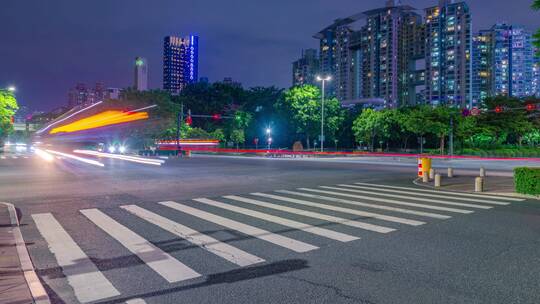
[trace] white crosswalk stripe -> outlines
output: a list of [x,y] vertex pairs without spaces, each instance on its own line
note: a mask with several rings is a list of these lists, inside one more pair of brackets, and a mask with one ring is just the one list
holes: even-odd
[[[335,195],[368,200],[386,203],[420,208],[427,209],[457,213],[470,214],[475,211],[439,206],[435,206],[423,204],[413,203],[401,201],[390,199],[381,198],[370,196],[357,195],[349,194],[345,194],[331,191],[327,191],[315,189],[306,189],[306,191]],[[354,190],[348,189],[344,189],[333,187],[323,189],[331,189],[345,191],[354,192]]]
[[102,212],[96,209],[88,209],[79,211],[91,221],[105,232],[115,239],[132,253],[136,255],[158,274],[170,283],[182,281],[198,277],[201,275],[174,258],[140,236],[114,220]]
[[305,252],[317,249],[319,247],[299,241],[283,236],[252,226],[204,211],[187,206],[179,203],[169,201],[167,202],[160,202],[159,204],[194,216],[240,232],[251,236],[297,252]]
[[72,288],[77,299],[82,303],[86,303],[104,299],[120,295],[118,291],[97,268],[83,251],[50,213],[43,214],[33,214],[32,216],[37,228],[47,243],[50,250],[53,254],[67,279],[68,283]]
[[317,227],[304,223],[283,218],[269,214],[256,211],[212,200],[203,198],[193,200],[201,203],[235,212],[278,224],[300,230],[317,235],[342,242],[348,242],[358,240],[358,237],[353,236],[323,228]]
[[143,299],[137,298],[135,299],[133,299],[126,301],[126,304],[146,304],[146,303]]
[[198,246],[239,266],[247,266],[263,262],[265,260],[239,249],[208,236],[188,227],[170,220],[155,213],[134,205],[129,205],[127,206],[119,207],[145,220]]
[[353,198],[357,198],[393,204],[397,204],[401,205],[431,209],[442,211],[455,212],[467,214],[474,212],[472,211],[464,210],[420,204],[403,202],[394,200],[374,198],[373,197],[339,193],[339,192],[321,190],[317,189],[304,188],[300,188],[297,190],[310,192],[312,194],[302,193],[302,196],[323,199],[330,201],[339,202],[378,209],[410,214],[440,219],[449,219],[451,216],[435,213],[398,208],[382,205],[377,205],[356,201],[346,200],[338,198],[326,196],[322,196],[319,194],[324,194],[342,196]]
[[[354,214],[363,216],[370,217],[382,220],[415,226],[423,225],[425,222],[397,217],[362,211],[357,210]],[[310,194],[293,191],[283,190],[277,190],[276,192],[284,194],[289,194],[312,198],[354,205],[363,206],[368,205],[358,202],[352,201],[329,197]],[[383,206],[377,206],[384,210],[415,214],[415,211]],[[433,214],[433,216],[440,216],[446,219],[446,218],[450,218],[442,215],[437,215]],[[428,214],[419,211],[417,215],[424,214]],[[320,206],[325,204],[316,204]],[[305,202],[309,203],[314,204],[313,202]],[[346,210],[352,210],[351,208]]]
[[396,230],[395,229],[371,224],[339,217],[332,216],[314,212],[284,206],[247,198],[238,196],[224,196],[225,198],[242,202],[254,205],[273,209],[318,219],[362,229],[382,233],[388,233]]
[[[415,191],[408,191],[388,189],[377,189],[377,191],[382,191],[394,193],[406,194],[415,195],[413,196],[431,197],[447,199],[452,199],[456,200],[473,202],[490,204],[497,205],[510,205],[506,202],[499,202],[491,200],[479,199],[465,198],[451,197],[444,195],[431,194],[414,192]],[[337,186],[358,189],[365,189],[374,190],[373,187],[354,185],[340,184]]]
[[[491,209],[491,206],[486,206],[473,204],[453,202],[443,201],[431,199],[419,198],[415,197],[415,198],[411,198],[416,201],[426,202],[445,205],[457,206],[473,208],[482,209]],[[383,193],[370,191],[356,190],[347,189],[345,190],[341,188],[332,187],[324,186],[320,186],[320,188],[326,189],[346,191],[359,193],[370,194],[372,195],[388,197],[402,199],[411,199],[410,196],[398,195]],[[353,197],[353,196],[346,195],[342,193],[338,195]],[[305,191],[316,191],[313,189],[309,189]],[[306,188],[302,188],[303,190],[308,189]]]
[[406,187],[395,186],[375,184],[365,183],[356,182],[355,184],[359,185],[363,185],[373,187],[388,188],[392,189],[413,190],[413,191],[430,193],[447,194],[453,196],[471,197],[480,198],[486,198],[498,200],[511,201],[523,201],[525,200],[520,198],[506,197],[497,196],[482,194],[474,194],[455,192],[436,190],[422,189]]

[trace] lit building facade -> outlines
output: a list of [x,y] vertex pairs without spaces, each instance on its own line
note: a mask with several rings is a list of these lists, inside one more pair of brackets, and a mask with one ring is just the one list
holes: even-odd
[[492,27],[491,31],[493,38],[493,60],[492,64],[493,72],[493,85],[491,95],[494,96],[498,95],[511,96],[520,98],[533,95],[532,83],[533,79],[533,58],[532,34],[522,27],[505,24],[497,24]]
[[163,72],[163,89],[173,94],[178,94],[186,85],[197,82],[198,78],[198,36],[191,35],[187,37],[182,37],[168,36],[164,38]]
[[148,90],[148,69],[147,60],[144,58],[140,57],[136,57],[135,59],[134,80],[134,88],[139,91],[144,91]]
[[487,98],[491,96],[492,86],[492,68],[493,50],[492,46],[493,40],[491,31],[480,31],[473,39],[473,54],[472,52],[473,60],[472,72],[473,86],[473,94],[472,98],[474,107],[478,106]]
[[[533,74],[532,87],[533,95],[539,98],[540,98],[540,55],[534,57]],[[540,50],[536,50],[537,54]]]
[[414,93],[416,85],[423,85],[422,81],[418,81],[416,73],[416,60],[424,57],[422,18],[415,12],[413,7],[401,5],[398,1],[388,1],[386,7],[363,12],[366,17],[366,24],[358,31],[351,35],[350,47],[352,54],[350,61],[351,73],[350,93],[347,99],[383,99],[385,107],[396,107],[400,105],[415,103]]
[[293,73],[292,82],[293,86],[299,86],[308,84],[315,85],[316,83],[316,76],[319,70],[319,61],[318,54],[316,49],[308,49],[302,51],[302,57],[293,63]]
[[107,96],[105,87],[103,83],[99,82],[92,88],[83,83],[79,83],[73,88],[69,90],[68,95],[68,107],[72,108],[77,106],[81,106],[90,105],[104,100]]
[[433,105],[447,105],[459,107],[470,107],[472,103],[472,85],[471,72],[472,68],[471,51],[472,47],[471,26],[471,16],[468,5],[464,2],[455,2],[451,0],[440,0],[439,5],[425,10],[426,41],[426,103]]

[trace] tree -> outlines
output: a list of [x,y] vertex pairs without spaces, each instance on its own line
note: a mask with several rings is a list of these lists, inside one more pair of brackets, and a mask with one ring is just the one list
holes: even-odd
[[245,139],[244,130],[238,129],[236,129],[232,131],[230,137],[231,141],[235,143],[237,149],[239,148],[239,144],[245,142]]
[[3,90],[0,90],[0,140],[6,137],[13,129],[11,120],[14,115],[18,109],[18,105],[15,97],[12,92],[7,91]]
[[402,119],[402,123],[405,130],[419,137],[421,149],[421,152],[423,152],[423,142],[425,135],[429,133],[432,127],[431,122],[429,118],[431,114],[432,108],[428,106],[421,106],[417,107],[414,107],[407,111],[407,115]]
[[371,109],[366,109],[354,120],[352,128],[355,135],[357,141],[364,141],[370,144],[371,151],[375,150],[374,149],[374,144],[375,138],[379,132],[383,132],[382,127],[382,116],[381,112]]
[[[305,86],[294,87],[284,93],[282,100],[276,106],[289,113],[292,123],[296,128],[297,133],[305,134],[308,150],[310,146],[310,136],[313,137],[320,133],[321,119],[321,93],[318,87],[310,85],[303,85]],[[339,101],[333,97],[325,100],[324,108],[325,116],[325,138],[333,138],[344,117]]]

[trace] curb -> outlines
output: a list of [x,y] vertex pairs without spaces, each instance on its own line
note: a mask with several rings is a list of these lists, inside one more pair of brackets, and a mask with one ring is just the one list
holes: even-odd
[[0,204],[5,205],[8,209],[12,227],[13,225],[13,236],[15,240],[18,256],[24,276],[33,299],[34,303],[39,304],[49,304],[51,303],[49,298],[35,271],[19,227],[20,225],[14,205],[9,203],[0,202]]
[[465,193],[482,195],[483,194],[487,195],[491,195],[503,197],[516,198],[531,199],[540,200],[540,196],[536,196],[517,193],[509,193],[487,192],[483,192],[479,193],[472,191],[464,191],[454,190],[442,189],[438,189],[433,186],[424,183],[420,181],[420,178],[417,178],[412,181],[413,185],[414,184],[421,187],[444,191],[449,192]]

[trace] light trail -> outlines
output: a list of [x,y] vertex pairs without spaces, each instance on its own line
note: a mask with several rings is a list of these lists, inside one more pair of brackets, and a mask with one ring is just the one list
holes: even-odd
[[95,156],[108,158],[117,159],[128,161],[144,164],[147,164],[161,166],[165,161],[163,160],[143,158],[141,157],[130,156],[115,154],[105,153],[96,151],[88,150],[75,150],[72,152],[76,153]]
[[47,130],[53,126],[58,124],[76,115],[94,107],[102,103],[102,101],[100,101],[88,107],[82,109],[74,113],[70,114],[70,115],[55,122],[36,132],[38,134],[40,134]]
[[148,113],[146,112],[128,113],[120,111],[106,111],[80,120],[79,120],[69,124],[52,129],[48,134],[65,133],[69,133],[86,130],[128,122],[146,119],[148,118]]
[[46,152],[57,155],[62,156],[66,158],[77,160],[82,162],[85,163],[101,167],[102,167],[106,166],[104,164],[97,161],[84,158],[80,157],[74,155],[61,152],[57,151],[49,150],[45,150]]
[[37,148],[34,151],[34,153],[44,160],[48,162],[50,162],[54,161],[54,156],[49,153]]

